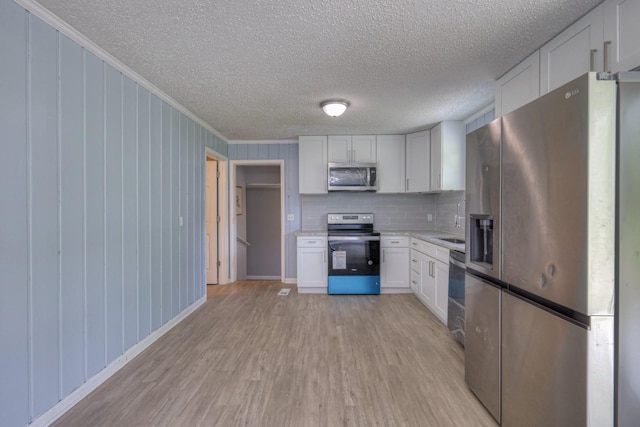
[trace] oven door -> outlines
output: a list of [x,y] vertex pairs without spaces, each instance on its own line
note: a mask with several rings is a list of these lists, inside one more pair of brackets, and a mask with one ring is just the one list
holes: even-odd
[[380,272],[380,236],[328,236],[328,243],[329,257],[328,262],[328,276],[379,276]]

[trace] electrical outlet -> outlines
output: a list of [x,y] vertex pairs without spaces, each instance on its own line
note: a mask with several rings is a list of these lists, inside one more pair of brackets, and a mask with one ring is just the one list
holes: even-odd
[[287,221],[294,221],[294,214],[288,214],[287,217]]
[[427,216],[427,221],[429,222],[433,221],[433,215],[429,213]]

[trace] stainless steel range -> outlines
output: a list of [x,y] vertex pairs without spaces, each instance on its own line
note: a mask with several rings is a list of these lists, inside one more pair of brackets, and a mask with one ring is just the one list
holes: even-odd
[[380,294],[380,234],[373,229],[374,216],[372,213],[358,214],[351,213],[347,214],[328,214],[328,294]]

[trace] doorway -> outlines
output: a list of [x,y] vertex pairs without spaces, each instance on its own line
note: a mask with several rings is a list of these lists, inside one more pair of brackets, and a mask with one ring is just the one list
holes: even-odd
[[232,161],[232,177],[234,182],[231,186],[232,198],[235,202],[231,216],[235,222],[232,227],[232,242],[236,247],[231,251],[234,258],[232,264],[236,280],[284,280],[284,193],[283,189],[284,165],[283,160],[263,161]]
[[205,160],[206,165],[205,174],[205,239],[204,243],[205,271],[205,281],[206,285],[212,285],[229,283],[228,252],[228,240],[227,192],[227,160],[207,148]]

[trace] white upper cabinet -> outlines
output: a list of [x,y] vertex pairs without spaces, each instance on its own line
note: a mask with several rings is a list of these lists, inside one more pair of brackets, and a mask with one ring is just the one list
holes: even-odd
[[376,140],[376,135],[352,135],[352,162],[357,163],[377,163]]
[[345,136],[332,135],[328,137],[328,162],[350,162],[351,140],[351,135]]
[[299,192],[302,194],[312,194],[327,193],[327,136],[299,136]]
[[438,191],[461,190],[465,190],[465,152],[466,128],[463,122],[459,121],[446,121],[440,123],[431,130],[431,150],[430,173],[430,191]]
[[604,71],[603,60],[603,8],[601,4],[572,25],[545,45],[540,50],[540,95],[545,94],[580,76],[589,71]]
[[508,72],[496,82],[495,91],[495,116],[499,117],[508,113],[532,101],[538,97],[540,92],[539,87],[539,68],[540,64],[539,55],[539,49]]
[[406,192],[425,192],[430,191],[430,131],[427,130],[406,135],[406,179],[405,186]]
[[640,0],[608,0],[603,4],[604,10],[604,43],[611,42],[607,45],[608,61],[608,71],[628,71],[640,67]]
[[405,192],[405,135],[378,135],[376,145],[377,157],[379,158],[377,171],[378,193],[401,193]]
[[335,162],[366,163],[376,163],[376,135],[349,135],[345,136],[333,135],[328,137],[328,161],[331,163]]

